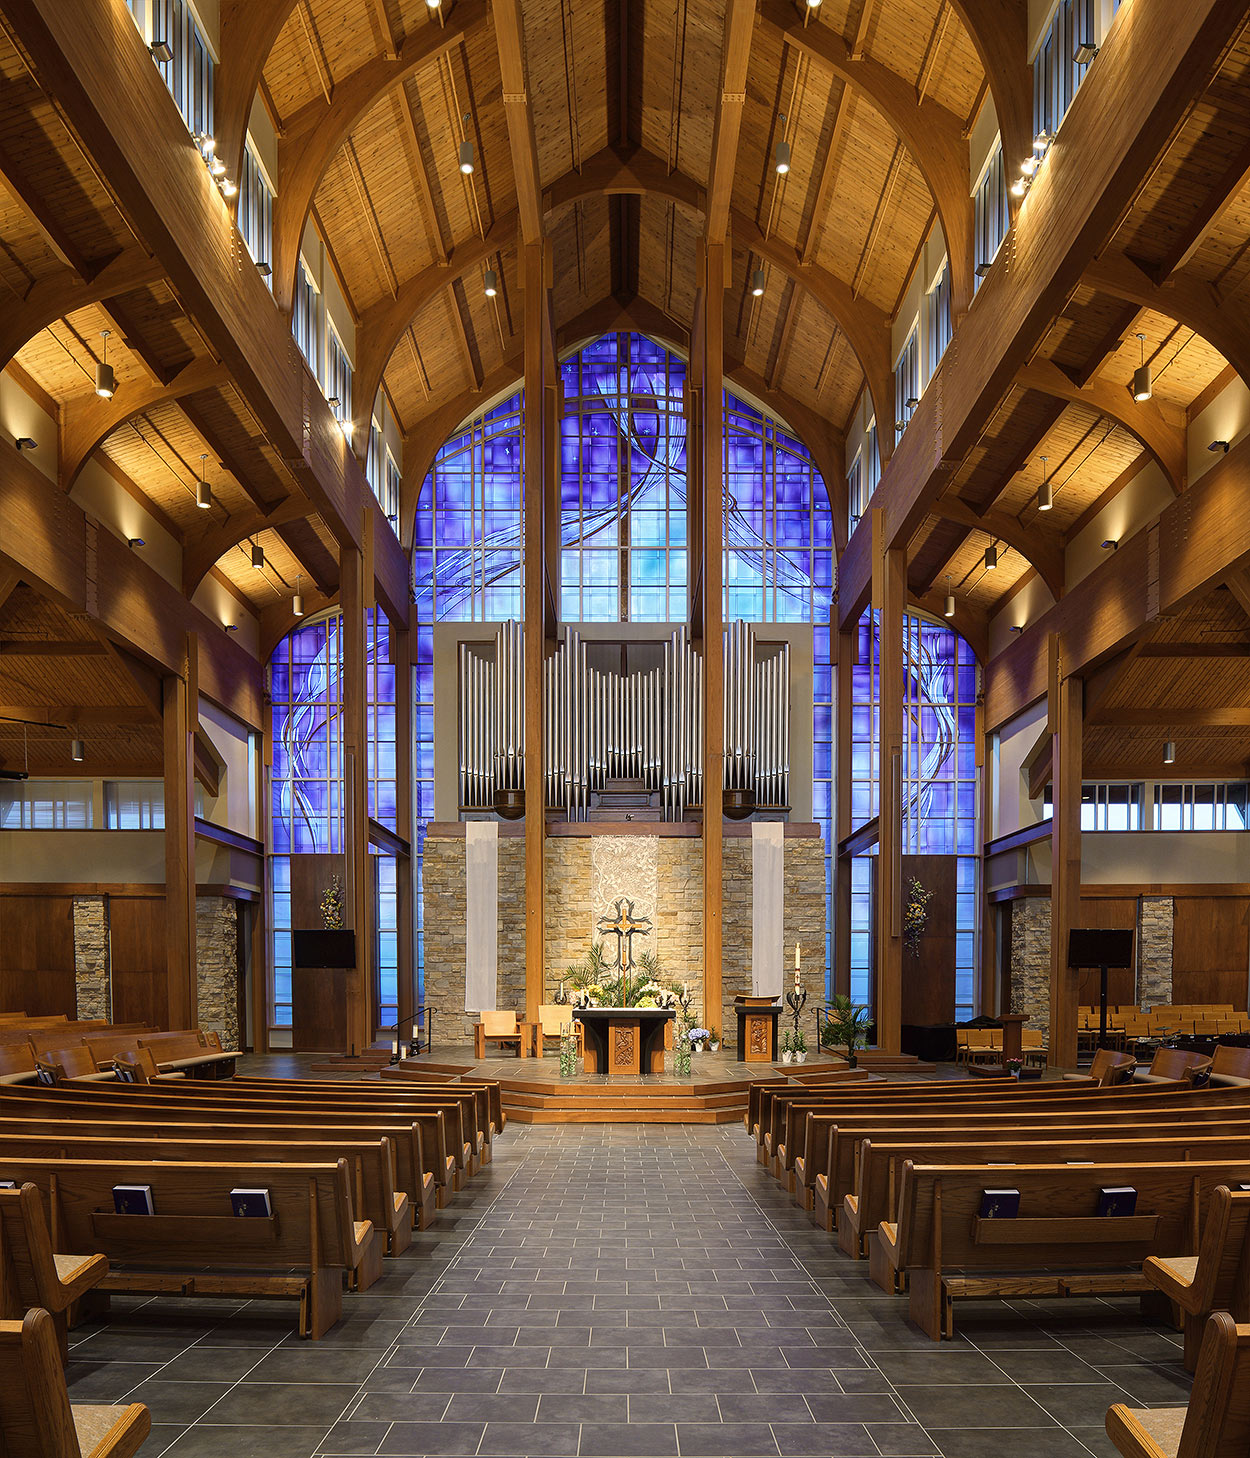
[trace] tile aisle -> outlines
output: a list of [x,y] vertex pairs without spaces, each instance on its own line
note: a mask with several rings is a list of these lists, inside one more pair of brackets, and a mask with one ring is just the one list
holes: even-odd
[[750,1458],[754,1455],[932,1455],[997,1458],[1009,1446],[1043,1458],[1112,1453],[1102,1422],[1109,1403],[1181,1404],[1188,1392],[1177,1334],[1141,1322],[1135,1302],[975,1303],[959,1312],[956,1341],[935,1345],[905,1322],[905,1303],[885,1296],[787,1201],[759,1167],[741,1127],[590,1126],[524,1127],[514,1123],[496,1145],[495,1159],[369,1293],[345,1298],[345,1320],[320,1343],[299,1342],[286,1304],[115,1303],[110,1322],[77,1330],[68,1376],[75,1401],[147,1401],[155,1425],[142,1458],[310,1458],[315,1455],[599,1455],[603,1458]]

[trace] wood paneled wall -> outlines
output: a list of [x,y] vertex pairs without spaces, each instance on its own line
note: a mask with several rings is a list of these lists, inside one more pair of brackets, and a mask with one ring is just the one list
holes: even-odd
[[164,898],[111,898],[109,907],[112,975],[112,1007],[114,1022],[144,1021],[163,1028],[169,1026],[167,994]]
[[918,959],[904,945],[902,975],[902,1024],[924,1026],[953,1021],[955,1005],[956,919],[956,857],[947,855],[908,855],[902,857],[903,905],[907,904],[912,877],[933,894],[928,904],[928,917]]
[[68,897],[0,896],[0,1011],[24,1011],[33,1015],[63,1014],[72,1018],[75,1012],[74,937],[72,899]]
[[1250,960],[1250,897],[1191,896],[1175,899],[1173,962],[1173,1001],[1179,1004],[1230,1003],[1237,1009],[1246,1009]]
[[[1099,897],[1081,896],[1077,924],[1083,928],[1128,929],[1136,931],[1138,918],[1138,900],[1130,897]],[[1134,1004],[1137,999],[1135,969],[1108,969],[1108,1001],[1111,1006]],[[1088,1006],[1098,1004],[1100,992],[1100,973],[1096,970],[1082,969],[1079,981],[1079,1004]]]

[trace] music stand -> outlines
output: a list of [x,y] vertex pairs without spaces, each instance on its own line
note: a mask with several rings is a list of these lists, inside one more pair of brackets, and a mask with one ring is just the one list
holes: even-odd
[[1075,928],[1070,930],[1068,953],[1068,967],[1077,970],[1098,967],[1100,972],[1100,1013],[1099,1048],[1106,1047],[1107,1029],[1108,968],[1126,969],[1132,967],[1134,932],[1130,929],[1091,929]]

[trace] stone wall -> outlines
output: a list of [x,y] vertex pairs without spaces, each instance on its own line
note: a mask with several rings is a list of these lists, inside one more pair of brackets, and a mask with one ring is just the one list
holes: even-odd
[[435,1010],[435,1035],[440,1041],[463,1042],[471,1039],[471,1018],[465,1016],[466,914],[465,840],[461,837],[427,837],[424,843],[422,864],[424,947],[424,1001]]
[[[501,836],[498,840],[498,867],[497,878],[499,905],[497,948],[497,1008],[524,1011],[526,1004],[525,900],[525,844],[523,836]],[[463,1004],[463,984],[464,964],[461,960],[461,1008]]]
[[1050,944],[1051,910],[1049,898],[1029,897],[1011,902],[1011,1011],[1027,1015],[1029,1028],[1047,1028],[1049,1019]]
[[238,1015],[239,964],[237,903],[233,898],[200,896],[196,902],[196,925],[198,1024],[201,1030],[218,1032],[224,1049],[235,1050],[241,1048]]
[[590,839],[584,837],[554,836],[545,841],[545,880],[547,891],[545,902],[545,1001],[552,1001],[569,965],[581,963],[590,946],[591,862]]
[[1174,905],[1171,897],[1143,897],[1139,901],[1137,949],[1138,971],[1137,981],[1139,1005],[1147,1009],[1154,1004],[1170,1004],[1172,1000]]
[[76,999],[75,1016],[79,1019],[109,1019],[111,1002],[107,899],[103,896],[75,896],[73,900]]
[[687,983],[691,1000],[691,1015],[702,1021],[704,1008],[704,983],[702,905],[703,864],[702,839],[694,837],[660,837],[657,842],[657,876],[658,896],[655,947],[667,977],[676,984]]

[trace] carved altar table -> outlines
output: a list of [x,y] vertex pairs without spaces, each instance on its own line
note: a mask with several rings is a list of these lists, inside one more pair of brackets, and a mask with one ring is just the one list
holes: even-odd
[[601,1007],[578,1010],[573,1017],[583,1025],[585,1035],[584,1072],[614,1075],[664,1072],[664,1026],[676,1016],[674,1009],[621,1008]]

